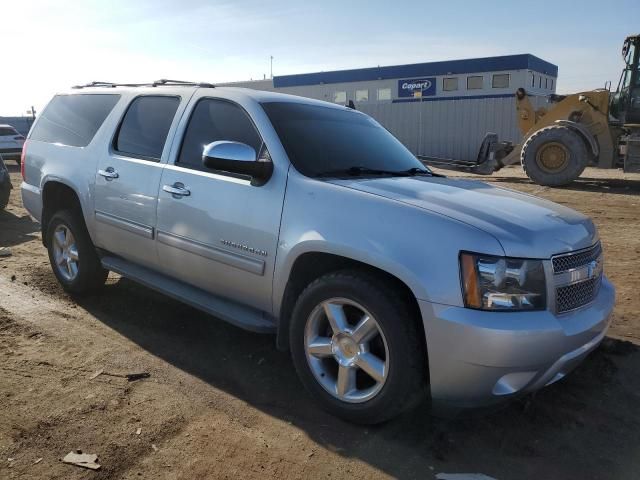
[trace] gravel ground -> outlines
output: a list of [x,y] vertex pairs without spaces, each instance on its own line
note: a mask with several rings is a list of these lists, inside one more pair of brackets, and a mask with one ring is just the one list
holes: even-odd
[[[590,169],[571,188],[551,189],[531,184],[517,168],[511,168],[483,180],[554,200],[592,216],[600,230],[606,254],[605,270],[617,287],[618,299],[608,339],[570,377],[490,415],[454,420],[431,418],[426,404],[382,426],[365,428],[347,424],[320,411],[298,381],[287,354],[276,351],[273,337],[248,333],[112,274],[101,294],[76,300],[63,293],[51,272],[37,226],[28,218],[15,188],[8,211],[0,212],[0,246],[10,246],[13,255],[0,260],[0,478],[116,479],[271,478],[344,478],[357,479],[402,478],[432,479],[439,473],[481,473],[497,479],[640,479],[640,297],[637,292],[640,257],[640,175]],[[97,454],[101,470],[91,471],[60,462],[63,456],[76,449]],[[128,382],[124,374],[149,371],[150,378]],[[11,164],[13,184],[19,186],[19,171]]]

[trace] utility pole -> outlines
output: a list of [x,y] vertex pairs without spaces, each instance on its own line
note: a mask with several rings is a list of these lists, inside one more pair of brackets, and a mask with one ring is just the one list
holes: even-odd
[[273,56],[270,56],[270,78],[273,79]]
[[34,106],[31,106],[30,110],[26,110],[28,111],[26,113],[31,115],[31,124],[32,126],[35,120],[35,116],[36,112]]

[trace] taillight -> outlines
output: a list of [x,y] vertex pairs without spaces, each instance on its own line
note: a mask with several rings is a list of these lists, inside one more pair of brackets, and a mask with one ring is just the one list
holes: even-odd
[[26,181],[25,174],[25,166],[26,154],[27,146],[27,142],[25,139],[25,141],[22,148],[21,157],[21,175],[24,181]]

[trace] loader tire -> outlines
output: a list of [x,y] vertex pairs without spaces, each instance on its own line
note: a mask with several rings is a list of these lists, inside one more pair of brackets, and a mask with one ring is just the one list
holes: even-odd
[[579,177],[591,160],[592,155],[581,135],[568,127],[560,125],[553,125],[542,129],[536,132],[527,139],[522,148],[521,155],[521,163],[526,174],[534,183],[545,186],[562,186],[570,183]]

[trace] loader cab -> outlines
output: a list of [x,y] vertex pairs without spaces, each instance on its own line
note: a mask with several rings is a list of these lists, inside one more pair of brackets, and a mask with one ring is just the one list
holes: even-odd
[[617,91],[612,95],[610,107],[610,112],[617,120],[623,124],[640,124],[640,66],[639,62],[640,56],[640,35],[626,37],[622,50],[622,55],[625,62],[625,67],[622,73],[618,86]]

